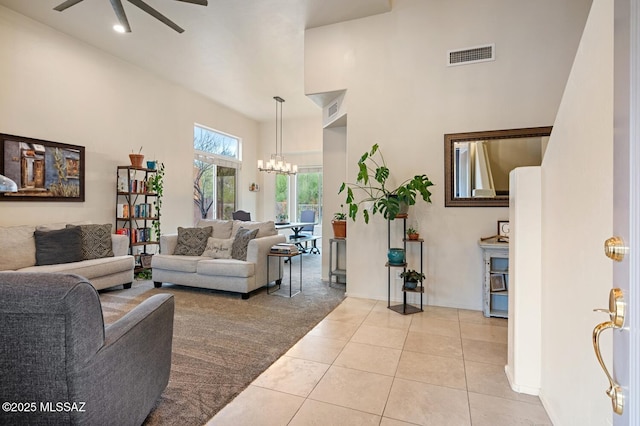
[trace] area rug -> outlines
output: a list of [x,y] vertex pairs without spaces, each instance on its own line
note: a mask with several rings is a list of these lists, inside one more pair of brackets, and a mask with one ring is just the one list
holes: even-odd
[[[228,293],[165,284],[161,289],[154,289],[152,281],[136,281],[131,289],[106,291],[99,293],[106,324],[112,323],[152,294],[169,293],[174,295],[176,306],[174,323],[172,366],[169,383],[144,425],[203,425],[338,305],[344,299],[344,286],[331,286],[320,279],[318,255],[304,255],[304,263],[303,292],[291,298],[268,295],[263,288],[247,300]],[[294,261],[294,290],[296,289],[297,265]]]

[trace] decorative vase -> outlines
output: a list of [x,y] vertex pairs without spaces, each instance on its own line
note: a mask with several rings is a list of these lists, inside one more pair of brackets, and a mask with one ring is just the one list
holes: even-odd
[[129,154],[130,159],[131,163],[132,166],[138,168],[142,168],[143,158],[144,160],[144,155],[140,154]]
[[404,249],[400,248],[390,248],[388,252],[388,260],[389,264],[396,265],[401,265],[405,263],[405,253]]
[[417,282],[415,281],[405,281],[404,285],[406,289],[416,289],[417,287]]
[[332,220],[332,224],[334,236],[336,238],[346,238],[346,220]]
[[146,162],[147,166],[147,169],[154,170],[156,169],[157,163],[155,160],[151,160]]

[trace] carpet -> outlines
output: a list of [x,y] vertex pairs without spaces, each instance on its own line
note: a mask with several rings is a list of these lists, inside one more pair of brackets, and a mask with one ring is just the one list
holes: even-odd
[[[169,383],[144,425],[203,425],[338,305],[344,299],[344,286],[330,286],[320,278],[320,255],[304,255],[303,272],[303,292],[291,298],[268,295],[263,288],[246,300],[229,293],[164,284],[162,288],[154,289],[152,281],[138,281],[128,290],[110,290],[99,292],[106,324],[111,324],[149,296],[160,293],[174,294],[175,306],[172,365]],[[298,260],[293,259],[294,291],[297,287]],[[288,273],[284,279],[288,283]]]

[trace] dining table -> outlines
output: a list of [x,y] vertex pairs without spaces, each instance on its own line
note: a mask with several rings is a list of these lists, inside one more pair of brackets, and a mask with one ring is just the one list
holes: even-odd
[[276,230],[287,229],[291,229],[293,233],[290,239],[296,239],[300,237],[300,233],[304,227],[309,226],[313,226],[317,224],[310,222],[276,222],[275,225]]

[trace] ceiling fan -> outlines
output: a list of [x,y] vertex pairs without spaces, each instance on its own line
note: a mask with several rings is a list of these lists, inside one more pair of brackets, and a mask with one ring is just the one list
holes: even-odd
[[[142,0],[126,0],[167,25],[179,33],[185,32],[182,28]],[[125,32],[131,32],[131,28],[127,19],[121,0],[109,0],[120,24],[124,29]],[[55,7],[54,10],[62,12],[68,8],[84,0],[67,0]],[[174,0],[198,5],[207,6],[208,4],[208,0]]]

